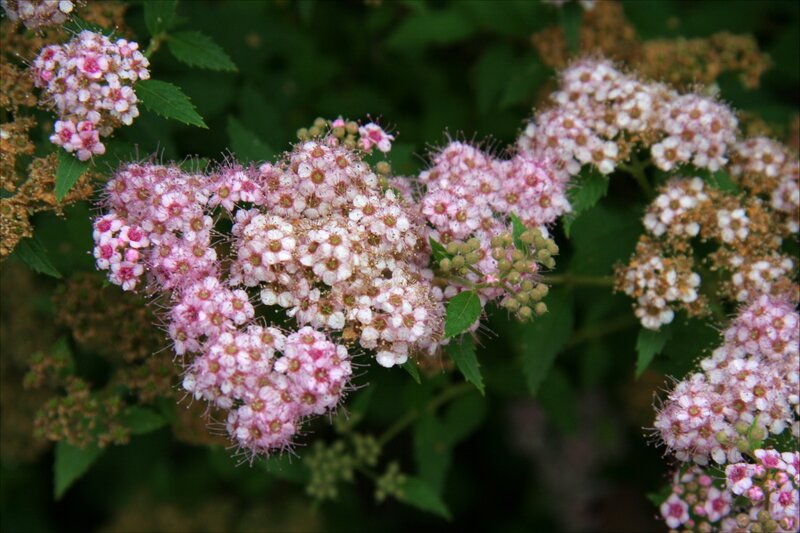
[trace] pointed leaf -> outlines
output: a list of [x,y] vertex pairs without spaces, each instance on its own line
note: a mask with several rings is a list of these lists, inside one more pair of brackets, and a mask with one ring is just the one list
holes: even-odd
[[482,309],[480,299],[475,291],[465,291],[455,296],[447,302],[444,333],[446,338],[456,336],[471,327],[479,318]]
[[451,520],[451,514],[439,495],[436,492],[430,484],[418,477],[407,477],[403,485],[401,501],[423,510],[436,514],[448,520]]
[[131,406],[122,415],[122,424],[131,429],[131,434],[136,435],[149,433],[158,429],[166,425],[167,421],[165,417],[156,411],[138,406]]
[[263,161],[271,158],[275,153],[267,144],[260,140],[256,134],[246,128],[240,121],[229,115],[227,126],[227,132],[230,142],[230,148],[239,159],[247,161]]
[[608,176],[603,175],[592,166],[584,169],[579,176],[574,186],[568,191],[568,195],[572,209],[570,213],[562,218],[565,234],[569,237],[572,224],[580,214],[594,207],[608,192],[609,180]]
[[71,189],[83,174],[89,169],[90,163],[79,161],[74,155],[63,150],[59,150],[58,155],[58,166],[56,171],[55,188],[56,201],[60,202],[65,198]]
[[434,261],[438,263],[442,259],[451,257],[450,256],[443,245],[429,236],[429,241],[432,251],[432,256]]
[[522,356],[523,371],[531,394],[535,395],[552,367],[556,357],[563,348],[572,331],[573,325],[573,306],[572,301],[564,291],[552,291],[545,301],[548,307],[548,312],[542,316],[535,319],[533,323],[524,327],[519,337],[519,343],[517,347]]
[[171,52],[176,59],[190,66],[220,71],[237,71],[237,67],[225,51],[209,37],[200,32],[194,31],[187,31],[170,34],[167,43]]
[[413,436],[414,456],[420,477],[430,484],[436,493],[441,495],[446,475],[452,461],[451,447],[448,442],[446,430],[439,419],[434,414],[427,414],[418,421],[414,426]]
[[54,495],[57,500],[61,498],[68,488],[78,479],[87,472],[92,465],[100,456],[104,450],[94,445],[88,446],[85,448],[79,448],[71,445],[64,441],[60,441],[55,448],[54,477]]
[[512,224],[512,235],[515,246],[518,250],[525,251],[527,250],[527,246],[525,244],[521,239],[521,235],[526,231],[526,227],[519,217],[513,213],[511,213],[510,217]]
[[60,279],[63,277],[49,259],[46,250],[37,238],[33,237],[20,240],[15,249],[14,254],[36,272]]
[[408,373],[417,384],[421,384],[421,378],[416,364],[413,360],[409,359],[405,363],[401,365]]
[[176,13],[177,4],[177,0],[146,0],[144,4],[145,23],[152,37],[169,29],[174,21]]
[[672,330],[665,326],[658,331],[642,328],[639,332],[636,344],[637,357],[636,372],[636,378],[639,378],[651,363],[656,355],[662,351],[666,343],[672,335]]
[[473,339],[469,336],[465,336],[460,343],[452,343],[447,346],[447,352],[467,381],[475,385],[481,395],[485,395],[485,388],[482,377]]
[[191,100],[177,85],[153,79],[140,81],[136,85],[135,89],[138,97],[147,109],[165,118],[177,120],[186,124],[207,128],[202,118],[197,112]]

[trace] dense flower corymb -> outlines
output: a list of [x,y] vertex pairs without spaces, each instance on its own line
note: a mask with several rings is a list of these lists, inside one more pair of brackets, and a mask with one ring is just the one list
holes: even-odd
[[101,34],[84,31],[66,44],[46,46],[34,61],[32,66],[36,86],[44,90],[47,104],[59,115],[50,141],[70,152],[75,152],[79,160],[85,160],[105,152],[105,147],[99,138],[110,135],[115,128],[121,125],[130,125],[139,114],[137,105],[138,99],[133,88],[136,81],[149,79],[149,62],[138,49],[138,44],[121,39],[113,41]]

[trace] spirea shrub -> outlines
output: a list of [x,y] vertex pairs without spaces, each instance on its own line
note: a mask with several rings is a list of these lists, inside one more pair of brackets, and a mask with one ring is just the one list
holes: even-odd
[[[540,55],[532,69],[510,45],[482,51],[473,71],[477,106],[497,123],[520,121],[503,143],[448,132],[414,166],[409,155],[425,141],[397,132],[391,114],[373,119],[317,118],[289,145],[282,129],[304,115],[277,109],[286,102],[307,98],[325,110],[355,107],[335,97],[338,83],[358,104],[396,97],[412,110],[414,93],[435,94],[450,70],[421,70],[432,78],[406,94],[385,86],[379,96],[326,73],[326,55],[277,31],[266,42],[257,31],[234,36],[248,48],[234,62],[211,37],[183,26],[173,0],[132,6],[151,37],[145,46],[125,23],[126,4],[44,0],[1,0],[5,12],[0,59],[0,261],[12,256],[41,274],[62,278],[51,305],[21,284],[32,305],[58,325],[37,335],[4,317],[2,327],[36,346],[20,348],[24,361],[3,362],[3,381],[40,403],[14,414],[38,438],[55,443],[55,492],[57,499],[108,447],[128,445],[134,437],[168,425],[181,442],[230,448],[209,470],[234,456],[300,483],[314,500],[337,499],[343,484],[369,478],[377,503],[392,498],[451,519],[442,496],[455,447],[480,425],[489,406],[526,388],[538,401],[513,407],[509,431],[521,456],[535,456],[548,481],[557,478],[557,523],[590,530],[571,506],[602,490],[586,476],[607,459],[589,436],[630,416],[663,452],[670,476],[664,490],[650,494],[651,513],[673,531],[800,531],[800,295],[798,253],[800,174],[796,129],[784,135],[726,101],[724,71],[740,72],[745,89],[755,88],[771,61],[748,36],[719,33],[707,38],[642,40],[618,3],[553,0],[540,5],[563,21],[525,37]],[[371,48],[370,68],[352,68],[353,81],[394,54],[423,62],[415,41],[428,25],[411,23]],[[413,15],[442,17],[430,42],[446,48],[448,24],[480,35],[486,7],[474,2]],[[167,119],[203,129],[214,152],[228,146],[216,161],[185,154],[201,130],[180,129],[170,136]],[[69,234],[91,217],[91,235],[77,247],[100,274],[58,260],[76,246]],[[40,240],[48,211],[69,215],[49,254]],[[281,81],[236,77],[262,63],[289,72]],[[618,413],[585,391],[611,387],[630,412]],[[390,442],[407,430],[417,472],[413,474]],[[426,106],[425,124],[412,132],[448,131],[436,106]],[[189,78],[179,65],[231,74]],[[214,115],[229,107],[236,93],[239,117]],[[387,398],[368,414],[376,389]],[[550,79],[536,79],[546,64],[556,69]],[[212,109],[204,119],[187,93],[198,94],[199,109]],[[159,80],[161,66],[181,84]],[[177,63],[150,60],[168,52]],[[620,347],[636,352],[635,367]],[[89,198],[95,211],[78,212]],[[364,31],[386,26],[376,18]]]

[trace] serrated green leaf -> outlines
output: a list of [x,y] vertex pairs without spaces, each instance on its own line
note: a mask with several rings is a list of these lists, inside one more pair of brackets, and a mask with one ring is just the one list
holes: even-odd
[[151,36],[155,36],[170,29],[175,19],[177,3],[177,0],[146,0],[144,3],[144,10],[145,22]]
[[400,500],[419,509],[436,514],[448,520],[451,519],[450,511],[431,485],[420,478],[410,476],[406,478],[401,490],[402,494]]
[[63,278],[61,274],[48,258],[46,250],[36,237],[20,240],[15,249],[14,254],[36,272],[50,276],[58,279]]
[[487,113],[497,103],[507,84],[507,74],[514,71],[515,63],[513,53],[510,47],[503,45],[499,45],[490,48],[482,54],[475,67],[474,78],[477,106],[480,113]]
[[421,377],[418,369],[416,364],[413,360],[409,359],[405,363],[401,365],[403,369],[407,371],[408,373],[417,384],[421,384]]
[[487,410],[487,401],[476,394],[468,393],[455,400],[446,408],[442,417],[442,423],[445,430],[445,434],[448,446],[454,446],[461,442],[481,426],[486,416]]
[[567,44],[571,53],[574,54],[579,50],[580,44],[580,30],[583,14],[583,8],[576,2],[568,2],[560,7],[560,12],[561,24]]
[[203,128],[207,128],[203,118],[199,115],[189,97],[177,86],[170,83],[152,79],[138,82],[135,88],[137,96],[146,108],[160,116]]
[[523,372],[530,392],[535,395],[552,367],[556,357],[563,348],[572,331],[573,325],[573,303],[568,294],[561,290],[555,290],[544,300],[548,308],[548,312],[523,328],[518,335],[517,348],[522,357]]
[[542,407],[547,414],[550,420],[561,433],[566,434],[574,433],[578,429],[579,423],[576,401],[576,394],[566,374],[558,368],[553,368],[549,373],[541,386],[537,397]]
[[592,166],[583,168],[581,173],[575,181],[574,186],[568,190],[568,197],[573,210],[569,214],[562,218],[564,230],[567,237],[569,237],[572,225],[579,215],[595,206],[608,193],[609,180],[608,176],[603,175]]
[[204,157],[188,157],[188,158],[178,164],[178,165],[182,171],[190,173],[202,173],[206,169],[208,165],[210,160]]
[[209,37],[200,32],[194,31],[186,31],[170,34],[167,41],[168,46],[173,56],[180,61],[190,66],[219,71],[237,71],[237,67],[225,51]]
[[431,237],[429,237],[429,241],[432,251],[432,257],[437,264],[442,259],[451,257],[450,255],[442,244],[435,240]]
[[661,353],[666,343],[672,337],[672,330],[666,326],[657,331],[643,328],[639,331],[636,343],[637,358],[636,369],[636,378],[639,378],[642,374],[649,366],[657,354]]
[[437,494],[441,494],[443,489],[447,471],[452,463],[452,454],[446,433],[446,429],[434,414],[426,414],[414,426],[413,435],[414,456],[419,475],[423,479],[430,485]]
[[149,433],[167,425],[167,419],[159,413],[153,410],[138,406],[130,406],[122,415],[122,424],[130,429],[132,435],[137,435]]
[[519,66],[513,70],[513,74],[507,81],[505,87],[500,103],[500,109],[506,109],[512,106],[523,103],[532,104],[536,96],[536,91],[545,80],[548,75],[548,69],[534,56],[532,55],[519,62]]
[[444,334],[446,338],[453,337],[465,331],[479,319],[482,308],[479,296],[475,291],[466,291],[456,295],[447,302],[446,310]]
[[526,227],[524,223],[520,220],[518,216],[511,212],[510,218],[512,223],[512,235],[515,247],[519,250],[526,251],[527,247],[521,239],[521,235],[526,231]]
[[227,125],[227,132],[230,143],[230,148],[240,161],[263,161],[269,159],[274,155],[274,151],[265,143],[258,138],[256,134],[247,129],[239,120],[229,115]]
[[460,343],[452,343],[447,346],[447,353],[451,357],[466,380],[474,385],[482,395],[485,395],[485,388],[482,377],[473,339],[469,336],[465,336]]
[[672,493],[672,485],[665,485],[657,492],[653,492],[645,494],[647,498],[654,506],[659,507],[667,500]]
[[55,195],[58,202],[62,201],[82,175],[89,169],[90,163],[79,161],[74,155],[62,150],[58,150],[58,166],[56,171],[55,188]]
[[88,446],[85,448],[79,448],[71,445],[64,441],[62,441],[56,444],[55,451],[54,474],[54,495],[56,500],[60,499],[70,486],[88,471],[100,456],[104,450],[95,445]]

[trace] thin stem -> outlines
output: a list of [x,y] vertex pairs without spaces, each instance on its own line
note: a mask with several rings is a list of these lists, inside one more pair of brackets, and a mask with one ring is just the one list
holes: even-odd
[[638,323],[637,319],[628,313],[608,320],[608,321],[595,325],[591,325],[583,328],[574,333],[564,347],[569,348],[587,341],[593,340],[632,327]]
[[151,38],[151,40],[147,48],[144,53],[144,56],[149,59],[160,47],[163,42],[167,36],[165,33],[159,33]]
[[399,419],[382,434],[378,440],[378,443],[381,447],[385,445],[410,425],[418,418],[426,413],[435,411],[441,405],[469,390],[474,389],[473,385],[467,382],[464,382],[452,385],[443,390],[439,395],[431,399],[427,405],[421,409],[412,409]]
[[645,174],[645,165],[637,160],[633,160],[630,165],[621,164],[617,167],[632,175],[649,201],[655,197],[655,192],[651,186]]
[[593,286],[602,287],[613,286],[614,282],[614,276],[585,276],[569,274],[562,274],[560,275],[548,275],[542,276],[542,282],[546,284],[557,285],[580,286]]

